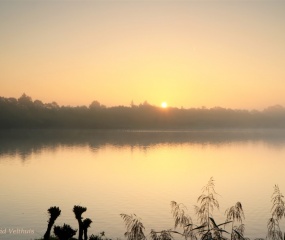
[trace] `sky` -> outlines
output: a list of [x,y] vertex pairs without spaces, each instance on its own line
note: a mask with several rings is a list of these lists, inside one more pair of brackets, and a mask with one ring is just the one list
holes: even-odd
[[137,105],[145,101],[158,107],[165,100],[169,106],[189,108],[203,106],[209,108],[217,106],[238,109],[261,109],[278,104],[285,106],[285,1],[281,0],[222,0],[191,0],[187,1],[161,0],[131,0],[127,1],[113,0],[81,0],[36,0],[32,1],[20,0],[0,0],[0,96],[19,98],[24,92],[34,100],[39,99],[45,102],[56,102],[60,105],[68,105],[72,106],[89,105],[94,99],[107,106],[130,105],[132,101]]

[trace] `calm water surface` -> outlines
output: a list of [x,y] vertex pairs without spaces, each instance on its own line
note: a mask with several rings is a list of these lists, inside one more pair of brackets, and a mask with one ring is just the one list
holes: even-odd
[[[93,220],[89,233],[96,234],[104,230],[107,237],[124,239],[125,228],[119,213],[134,214],[139,216],[144,224],[147,236],[151,229],[160,230],[173,228],[174,224],[170,210],[170,201],[175,201],[186,205],[194,222],[198,222],[193,209],[203,187],[212,176],[215,180],[216,190],[219,194],[220,209],[214,212],[214,217],[217,222],[225,221],[224,211],[238,201],[242,203],[245,213],[245,236],[251,238],[266,237],[267,229],[267,221],[270,216],[271,200],[274,185],[278,184],[281,191],[285,194],[285,131],[205,131],[201,132],[185,131],[79,131],[34,131],[0,131],[0,239],[34,239],[43,236],[46,229],[48,219],[47,210],[50,206],[59,206],[62,212],[55,224],[59,225],[66,223],[78,229],[72,210],[74,205],[87,206],[87,211],[82,216]],[[31,230],[35,234],[9,233],[9,229]],[[283,221],[280,227],[285,231],[285,225]]]

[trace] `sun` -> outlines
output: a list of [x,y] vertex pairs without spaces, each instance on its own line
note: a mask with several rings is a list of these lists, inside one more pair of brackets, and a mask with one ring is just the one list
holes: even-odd
[[167,108],[168,107],[167,102],[162,102],[161,105],[162,108]]

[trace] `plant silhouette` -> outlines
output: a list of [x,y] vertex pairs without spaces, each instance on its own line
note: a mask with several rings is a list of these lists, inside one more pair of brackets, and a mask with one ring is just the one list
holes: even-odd
[[[181,203],[179,205],[177,202],[173,201],[171,203],[171,210],[174,220],[174,229],[178,228],[176,227],[181,227],[183,228],[183,232],[182,235],[186,238],[195,239],[195,235],[193,231],[193,227],[197,226],[192,223],[192,220],[190,216],[187,212],[187,209],[185,205]],[[176,233],[178,232],[173,232]]]
[[53,224],[54,226],[55,221],[58,217],[60,215],[61,211],[59,208],[60,207],[53,206],[55,207],[50,207],[48,210],[48,212],[50,217],[48,221],[48,226],[45,234],[44,235],[44,240],[48,240],[50,239],[50,235]]
[[[229,233],[220,227],[232,222],[233,221],[227,221],[217,225],[212,215],[214,208],[219,208],[219,204],[215,197],[217,194],[214,188],[215,187],[213,178],[210,178],[207,184],[202,189],[202,195],[198,197],[198,203],[200,203],[200,206],[195,206],[196,213],[199,221],[201,225],[200,226],[193,224],[190,216],[187,212],[187,208],[183,204],[179,204],[173,200],[171,203],[171,210],[174,220],[174,229],[179,227],[183,228],[183,233],[172,229],[159,231],[151,230],[150,236],[152,240],[168,240],[173,239],[172,234],[178,234],[184,237],[186,240],[189,239],[197,240],[200,235],[202,240],[218,239],[216,240],[226,239],[221,235],[224,233]],[[143,230],[145,229],[139,218],[135,215],[120,214],[124,221],[128,232],[124,233],[128,240],[146,239]]]
[[236,221],[241,223],[242,225],[242,219],[244,219],[245,218],[244,213],[242,206],[243,205],[239,202],[238,201],[235,205],[229,208],[225,211],[226,216],[226,220],[228,221],[232,220],[232,224],[231,237],[232,240],[237,238],[236,237],[237,233],[233,231],[235,230],[242,234],[243,234],[244,230],[244,228],[237,226],[234,225]]
[[82,223],[83,225],[84,239],[84,240],[88,240],[88,234],[87,236],[88,229],[90,226],[92,222],[92,220],[88,218],[84,219]]
[[54,229],[54,233],[59,239],[60,240],[68,240],[70,239],[76,234],[77,230],[72,229],[69,225],[65,224],[61,227],[62,226],[55,226]]
[[276,218],[278,220],[285,216],[285,208],[284,197],[282,193],[280,191],[278,185],[275,185],[274,188],[274,190],[271,201],[273,202],[273,205],[271,210],[272,212],[272,217]]
[[219,227],[225,225],[232,222],[233,221],[228,221],[220,224],[216,224],[215,220],[213,218],[209,217],[209,219],[211,222],[212,228],[209,228],[207,232],[202,235],[202,239],[211,239],[212,237],[212,235],[214,235],[214,239],[223,239],[222,233],[227,233],[230,234],[228,232],[221,228]]
[[[250,240],[244,237],[245,227],[242,220],[245,219],[242,203],[238,202],[233,206],[229,207],[225,212],[226,217],[226,221],[222,223],[216,223],[213,214],[214,208],[219,208],[219,204],[216,198],[215,185],[212,177],[207,184],[202,188],[202,192],[197,201],[200,205],[195,207],[196,213],[198,219],[199,225],[195,225],[192,220],[185,205],[174,201],[171,202],[171,212],[174,219],[174,229],[170,229],[158,231],[151,229],[150,236],[150,240],[174,240],[173,234],[177,234],[181,236],[186,240],[229,240]],[[266,240],[284,240],[285,236],[281,231],[279,222],[285,215],[285,205],[284,196],[276,184],[271,198],[272,204],[271,213],[272,215],[267,224],[268,231]],[[127,230],[124,236],[129,240],[147,240],[144,232],[145,228],[140,218],[134,214],[129,215],[125,214],[119,214],[123,219]],[[84,240],[88,240],[88,230],[92,222],[89,218],[82,220],[82,214],[88,209],[75,204],[73,211],[77,220],[82,233],[78,235],[78,240],[83,238],[84,234]],[[59,240],[70,240],[78,232],[65,223],[63,226],[54,226],[54,233]],[[46,240],[55,239],[50,237],[51,229],[55,221],[61,213],[60,209],[54,206],[47,209],[50,216],[48,223],[48,227],[43,239]],[[102,237],[106,234],[102,232],[98,235],[90,235],[89,240],[112,240]],[[225,226],[231,223],[231,231],[227,232]],[[223,234],[230,234],[230,238],[223,236]],[[254,240],[264,240],[261,237]],[[183,231],[177,230],[179,227]]]
[[[73,209],[73,211],[78,222],[79,226],[79,230],[80,234],[79,233],[78,239],[79,239],[83,240],[83,234],[84,236],[84,240],[89,240],[88,239],[88,229],[93,221],[91,219],[87,218],[82,221],[82,215],[87,209],[87,208],[75,205]],[[66,240],[72,238],[76,234],[77,230],[73,230],[70,226],[70,225],[65,224],[62,226],[55,226],[54,229],[54,234],[56,235],[58,239],[62,240]],[[50,207],[48,210],[50,217],[48,221],[48,226],[45,234],[44,235],[43,240],[46,240],[55,239],[50,237],[52,226],[54,225],[55,221],[61,213],[61,210],[57,207],[53,206],[55,207]]]
[[140,218],[138,218],[135,214],[131,215],[124,214],[120,214],[120,215],[123,219],[125,223],[126,229],[127,227],[127,231],[125,234],[128,240],[145,240],[146,238],[144,232],[145,229],[142,223]]
[[216,198],[214,197],[218,194],[215,191],[214,186],[215,188],[213,177],[211,177],[207,184],[202,188],[202,195],[199,196],[197,202],[200,203],[200,206],[195,206],[195,210],[199,221],[201,225],[207,226],[207,229],[209,232],[210,228],[210,217],[214,217],[212,215],[214,208],[220,209],[219,208],[219,204]]
[[[272,216],[268,221],[267,225],[268,231],[267,238],[273,240],[282,240],[282,232],[279,225],[279,220],[281,220],[285,215],[285,208],[284,197],[279,188],[278,185],[275,185],[274,187],[274,191],[271,198],[272,206],[271,210],[272,214]],[[285,232],[284,234],[284,240],[285,238]]]
[[105,232],[103,231],[102,233],[101,231],[99,235],[96,235],[92,234],[89,238],[89,240],[112,240],[105,237]]
[[174,239],[172,235],[171,236],[171,231],[169,230],[164,230],[160,232],[156,232],[152,229],[150,233],[150,236],[152,240],[172,240]]
[[267,238],[273,240],[282,240],[282,231],[280,230],[279,221],[276,219],[272,217],[268,220],[267,226],[268,230]]
[[83,226],[82,215],[87,209],[86,207],[82,207],[82,206],[75,205],[73,209],[73,211],[78,222],[79,228],[78,240],[83,240]]

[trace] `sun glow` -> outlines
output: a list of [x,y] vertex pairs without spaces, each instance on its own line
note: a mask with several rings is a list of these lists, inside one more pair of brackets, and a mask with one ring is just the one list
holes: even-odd
[[167,108],[168,107],[167,102],[162,102],[161,105],[162,108]]

